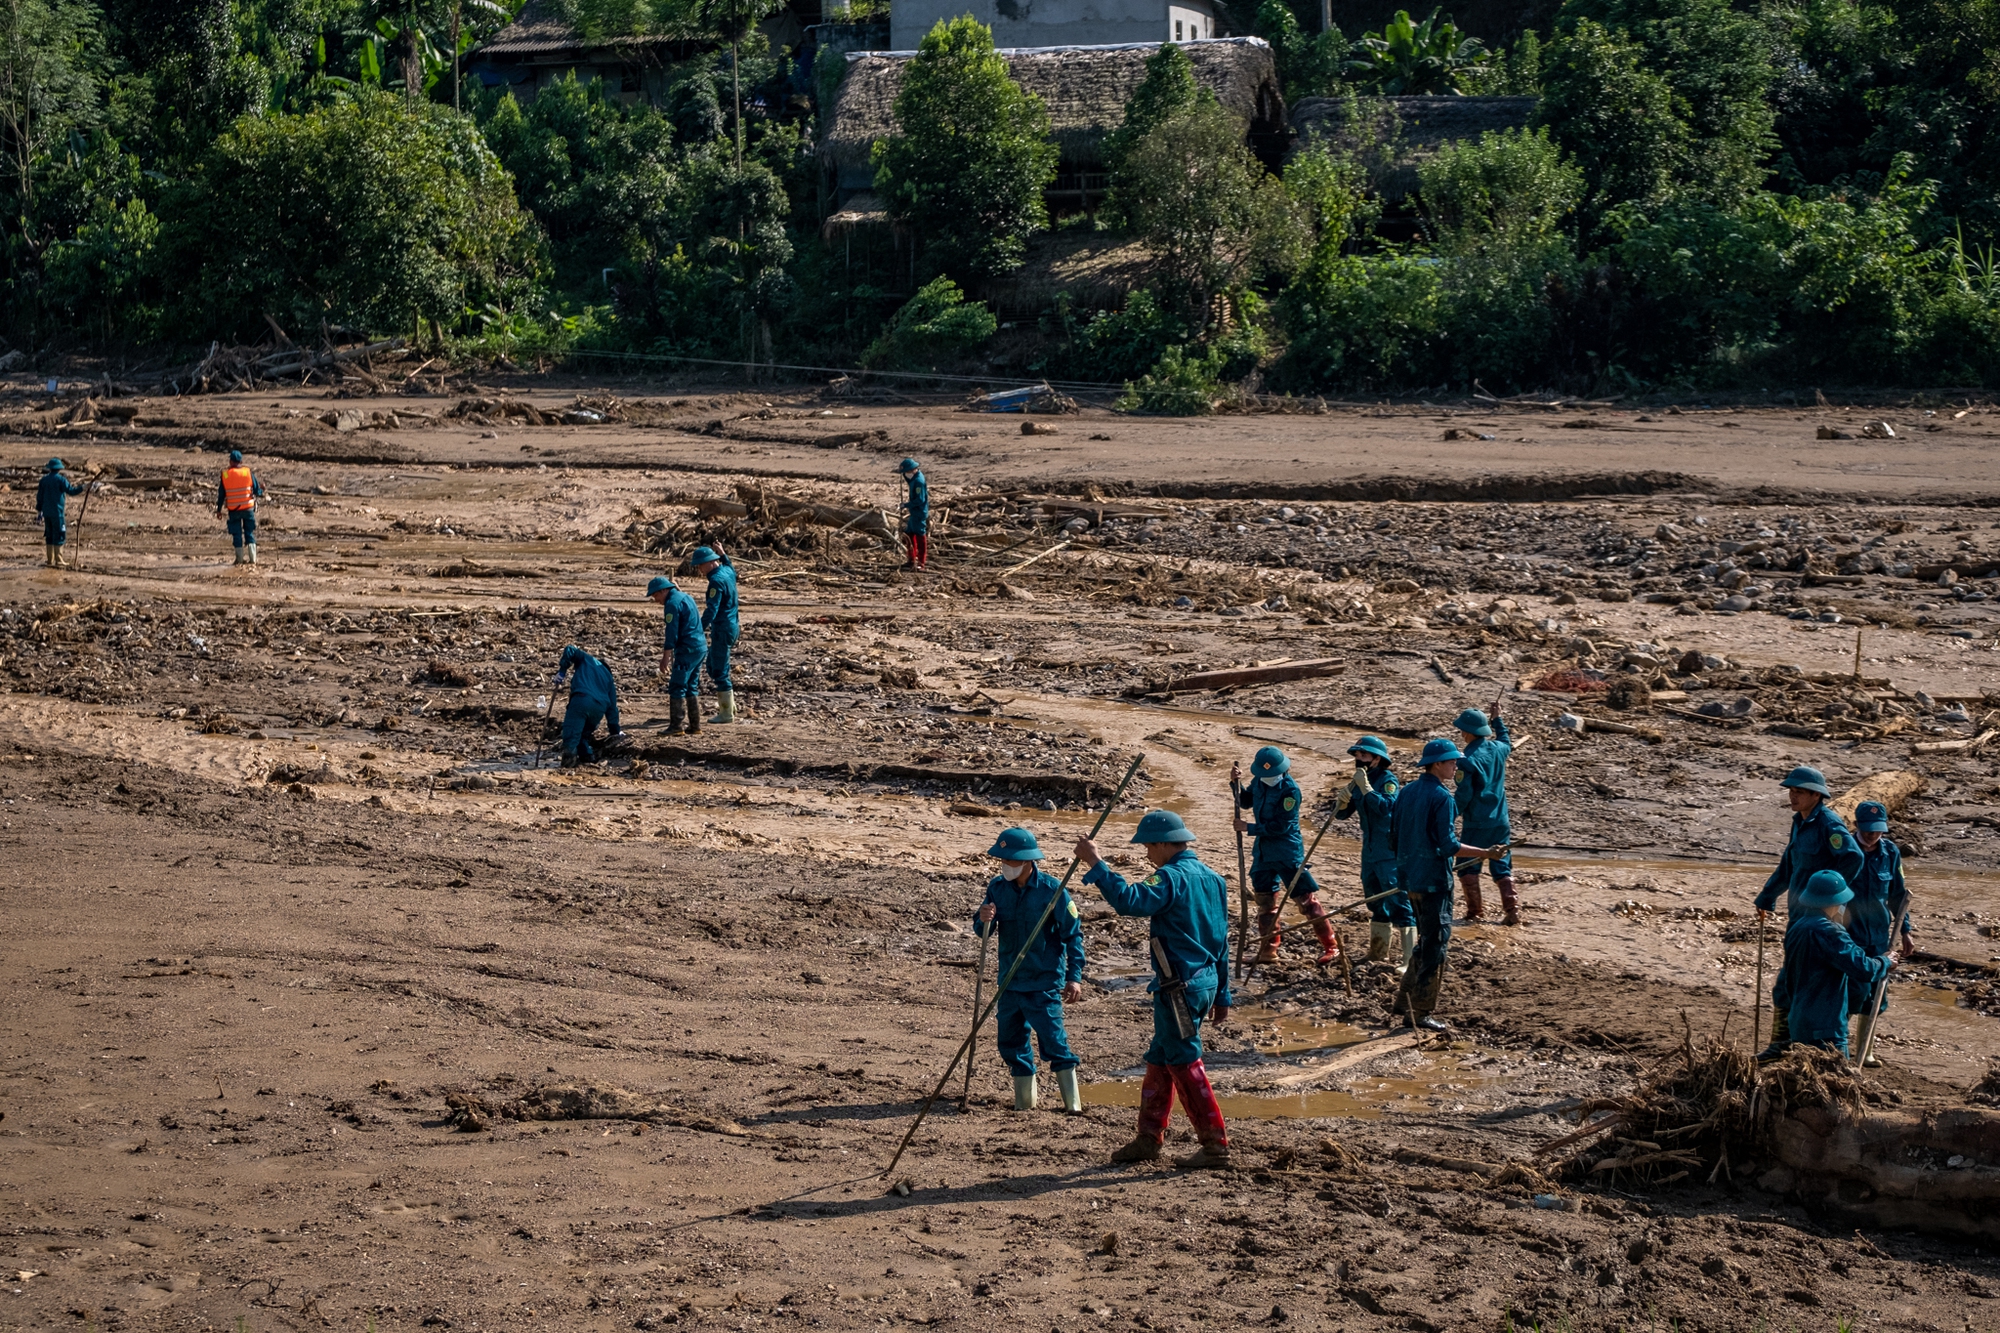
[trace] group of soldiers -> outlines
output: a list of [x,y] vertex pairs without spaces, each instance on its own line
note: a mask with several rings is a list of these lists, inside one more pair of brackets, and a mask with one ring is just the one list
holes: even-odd
[[[1390,1024],[1442,1032],[1450,1029],[1437,1017],[1455,912],[1454,878],[1467,899],[1462,923],[1481,920],[1480,870],[1484,865],[1500,890],[1507,926],[1521,920],[1512,874],[1505,773],[1510,744],[1497,705],[1490,714],[1467,708],[1455,721],[1459,742],[1439,737],[1424,743],[1414,781],[1399,783],[1382,740],[1364,735],[1351,746],[1354,774],[1334,795],[1333,818],[1359,818],[1362,844],[1361,889],[1372,919],[1369,958],[1401,962]],[[1791,916],[1773,999],[1775,1023],[1762,1062],[1801,1042],[1849,1055],[1849,1024],[1886,1009],[1884,979],[1915,948],[1900,852],[1888,837],[1888,810],[1878,802],[1861,802],[1852,834],[1829,805],[1824,775],[1802,766],[1782,780],[1795,816],[1787,850],[1755,902],[1760,924],[1785,892]],[[1131,841],[1142,849],[1152,871],[1136,884],[1110,868],[1092,838],[1078,838],[1073,851],[1089,884],[1118,915],[1150,917],[1153,1017],[1135,1136],[1112,1159],[1132,1163],[1158,1159],[1177,1097],[1201,1145],[1175,1164],[1191,1170],[1231,1164],[1227,1127],[1202,1062],[1202,1024],[1227,1021],[1231,1008],[1228,885],[1194,851],[1195,836],[1176,813],[1159,809],[1143,815]],[[1012,1076],[1017,1111],[1036,1107],[1036,1057],[1030,1035],[1055,1075],[1065,1112],[1080,1112],[1079,1059],[1067,1041],[1062,1007],[1081,998],[1086,960],[1079,911],[1061,882],[1041,869],[1043,854],[1029,829],[1004,830],[988,852],[1000,865],[973,920],[978,935],[998,934],[1005,989],[996,1004],[998,1049]],[[1252,758],[1250,786],[1232,768],[1236,830],[1257,839],[1250,884],[1259,910],[1257,963],[1275,962],[1282,905],[1295,898],[1319,936],[1321,966],[1339,957],[1339,944],[1311,873],[1299,823],[1301,793],[1283,751],[1267,745]],[[1858,1049],[1855,1058],[1872,1067],[1880,1061]]]

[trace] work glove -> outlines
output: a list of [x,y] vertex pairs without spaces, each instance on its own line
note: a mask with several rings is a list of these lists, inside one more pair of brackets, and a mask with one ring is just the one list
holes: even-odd
[[550,685],[555,688],[562,688],[566,679],[564,675],[559,673],[551,678]]
[[1357,795],[1363,792],[1371,793],[1375,791],[1372,775],[1372,768],[1364,765],[1356,770]]

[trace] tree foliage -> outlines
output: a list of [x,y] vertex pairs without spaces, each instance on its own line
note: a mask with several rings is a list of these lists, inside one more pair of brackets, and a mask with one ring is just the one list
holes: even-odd
[[469,118],[430,103],[412,109],[398,97],[374,92],[296,117],[244,118],[217,140],[200,169],[169,201],[170,226],[162,244],[168,269],[191,279],[176,293],[175,306],[205,327],[245,337],[262,331],[266,313],[300,330],[317,331],[323,322],[367,328],[411,328],[418,319],[455,323],[465,308],[495,301],[503,306],[526,294],[542,271],[537,226],[517,205],[507,175]]
[[1048,117],[1039,99],[1017,86],[993,44],[990,30],[969,16],[935,25],[909,66],[895,107],[900,134],[875,145],[876,184],[896,219],[913,230],[935,267],[962,276],[1001,273],[1021,264],[1027,238],[1048,223],[1042,192],[1055,175],[1058,152],[1048,138]]
[[1388,96],[1463,93],[1491,56],[1482,42],[1462,32],[1436,9],[1422,22],[1414,22],[1408,12],[1400,9],[1380,32],[1362,36],[1354,43],[1347,69],[1350,79]]
[[1244,146],[1241,126],[1232,115],[1211,100],[1200,103],[1153,128],[1127,152],[1115,186],[1114,201],[1153,256],[1165,295],[1187,312],[1204,309],[1212,295],[1262,275],[1289,272],[1303,256],[1309,238],[1302,216],[1283,186]]

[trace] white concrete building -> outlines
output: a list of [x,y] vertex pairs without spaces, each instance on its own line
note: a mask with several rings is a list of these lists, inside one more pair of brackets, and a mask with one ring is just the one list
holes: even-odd
[[1207,0],[894,0],[890,8],[891,48],[913,52],[936,23],[969,14],[991,28],[996,47],[1017,49],[1135,43],[1188,42],[1218,37],[1217,11]]

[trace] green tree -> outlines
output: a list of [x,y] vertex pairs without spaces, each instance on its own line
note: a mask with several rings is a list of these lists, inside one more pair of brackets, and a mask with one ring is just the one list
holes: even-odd
[[1640,65],[1663,80],[1672,95],[1671,112],[1684,137],[1687,150],[1676,168],[1676,190],[1723,204],[1741,200],[1766,181],[1770,152],[1776,145],[1773,110],[1768,97],[1773,79],[1773,41],[1769,25],[1727,0],[1567,0],[1563,23],[1595,22],[1636,45]]
[[1254,32],[1269,42],[1273,49],[1284,96],[1291,103],[1303,98],[1333,94],[1344,75],[1350,47],[1338,28],[1307,34],[1287,0],[1263,0],[1257,5]]
[[1306,221],[1281,183],[1244,146],[1242,128],[1233,115],[1211,101],[1204,102],[1154,128],[1127,153],[1113,200],[1153,257],[1166,295],[1198,325],[1212,295],[1267,273],[1287,273],[1297,266],[1311,241]]
[[1691,149],[1688,127],[1674,114],[1674,94],[1662,76],[1642,67],[1640,48],[1591,20],[1581,20],[1568,35],[1551,45],[1543,71],[1544,93],[1536,117],[1572,155],[1584,176],[1587,198],[1595,215],[1625,202],[1654,206],[1668,198],[1685,172]]
[[1537,243],[1554,236],[1582,198],[1583,177],[1544,130],[1485,132],[1478,141],[1449,143],[1418,165],[1419,197],[1439,249],[1463,253],[1497,236],[1514,243]]
[[692,24],[696,29],[729,43],[731,57],[730,61],[734,115],[735,164],[739,169],[743,166],[745,143],[741,81],[741,47],[754,33],[757,23],[783,7],[783,0],[684,0]]
[[1349,78],[1389,96],[1464,93],[1491,56],[1480,40],[1464,33],[1434,10],[1422,23],[1414,22],[1407,11],[1399,10],[1379,33],[1367,34],[1356,40],[1347,68]]
[[513,179],[517,196],[549,232],[561,264],[598,265],[620,259],[635,237],[667,211],[674,194],[677,164],[672,149],[672,130],[665,117],[645,104],[626,105],[605,95],[600,81],[580,82],[572,74],[544,88],[525,106],[503,93],[482,127],[486,140]]
[[177,287],[176,328],[221,336],[255,336],[268,313],[300,329],[317,329],[323,321],[377,329],[409,329],[417,318],[455,327],[466,310],[491,302],[508,307],[533,297],[542,269],[537,228],[519,208],[508,176],[470,119],[434,103],[412,107],[390,94],[365,92],[304,115],[245,118],[217,141],[196,176],[172,190],[164,202],[161,262]]
[[1181,45],[1167,42],[1144,61],[1145,74],[1126,103],[1121,124],[1105,137],[1103,152],[1105,162],[1115,176],[1131,147],[1160,125],[1193,108],[1205,98],[1213,102],[1213,95],[1197,82],[1190,59]]
[[1058,152],[1048,139],[1049,121],[1040,99],[1021,89],[994,48],[990,30],[969,16],[935,25],[908,66],[894,109],[901,132],[873,148],[877,184],[895,218],[912,229],[939,268],[967,275],[999,273],[1020,266],[1028,237],[1048,222],[1042,193],[1055,174]]

